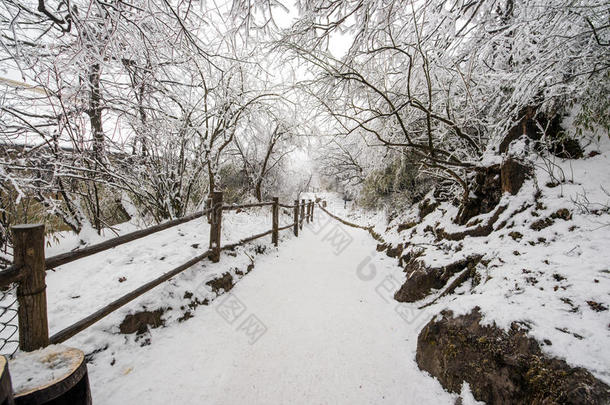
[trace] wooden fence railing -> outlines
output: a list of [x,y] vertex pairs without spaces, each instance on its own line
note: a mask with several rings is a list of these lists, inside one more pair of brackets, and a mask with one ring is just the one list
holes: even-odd
[[325,204],[327,203],[323,200],[323,204],[318,204],[319,206],[327,215],[345,225],[355,228],[365,230],[376,240],[382,244],[386,243],[382,236],[373,230],[375,227],[373,225],[365,226],[353,223],[339,217],[327,210]]
[[[223,192],[213,192],[208,202],[208,209],[174,220],[123,235],[88,247],[46,258],[44,254],[44,224],[17,225],[12,227],[14,238],[13,265],[0,272],[0,289],[17,282],[18,319],[19,329],[19,348],[23,351],[31,351],[53,344],[61,343],[95,323],[121,307],[206,258],[218,263],[222,250],[233,249],[248,242],[271,235],[273,245],[278,246],[280,231],[292,228],[296,237],[305,221],[309,222],[313,219],[314,203],[310,200],[295,200],[293,205],[281,204],[276,196],[269,202],[239,205],[223,205]],[[45,277],[46,271],[71,262],[121,245],[198,218],[207,216],[210,223],[210,233],[209,250],[115,300],[97,311],[49,337]],[[268,231],[247,237],[235,243],[221,246],[222,212],[265,206],[272,206],[272,228]],[[279,208],[293,209],[293,223],[279,227]]]

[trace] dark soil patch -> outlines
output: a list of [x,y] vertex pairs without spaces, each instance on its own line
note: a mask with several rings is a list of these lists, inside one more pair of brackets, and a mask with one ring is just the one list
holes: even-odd
[[127,315],[119,326],[120,332],[124,334],[129,334],[136,333],[139,335],[146,333],[150,328],[156,328],[164,325],[164,321],[161,319],[166,309],[161,308],[153,311],[146,310]]
[[426,216],[433,212],[440,204],[439,202],[428,200],[430,199],[425,199],[418,205],[419,215],[420,221]]
[[518,241],[522,239],[523,237],[523,236],[520,232],[514,231],[513,231],[508,234],[513,240]]
[[398,244],[398,245],[394,247],[390,246],[387,248],[386,253],[387,256],[392,258],[396,258],[401,256],[403,249],[403,244]]
[[552,219],[562,219],[567,221],[572,219],[572,215],[570,211],[565,208],[563,208],[558,210],[554,213],[551,216]]
[[402,232],[402,231],[410,229],[418,225],[414,222],[407,222],[409,223],[400,224],[398,225],[397,230],[398,233]]
[[194,317],[191,312],[192,311],[185,311],[182,317],[178,318],[178,322],[183,322],[193,317]]
[[234,284],[232,275],[230,273],[226,272],[219,278],[206,282],[206,285],[210,286],[213,292],[218,293],[222,288],[225,292],[229,292],[233,288]]
[[595,301],[589,300],[590,301],[586,301],[590,308],[595,311],[598,312],[607,311],[608,309],[608,307],[600,303]]
[[531,230],[539,231],[550,226],[554,223],[554,220],[550,218],[544,218],[546,219],[541,219],[534,222],[530,225]]
[[553,225],[556,219],[561,219],[567,221],[572,219],[572,214],[567,208],[563,208],[558,210],[546,218],[537,220],[530,225],[530,228],[534,230],[539,231],[552,225]]

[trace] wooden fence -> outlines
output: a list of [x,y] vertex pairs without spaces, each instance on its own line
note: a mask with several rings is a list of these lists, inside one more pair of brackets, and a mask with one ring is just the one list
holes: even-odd
[[[207,209],[184,217],[123,235],[88,247],[46,258],[44,254],[44,224],[19,225],[11,227],[14,237],[14,264],[0,273],[0,289],[17,282],[18,319],[19,329],[19,348],[23,351],[32,351],[53,344],[61,343],[160,284],[168,280],[206,258],[218,263],[222,250],[229,250],[254,240],[270,235],[273,245],[278,245],[280,231],[292,228],[296,237],[305,222],[313,221],[314,203],[310,200],[295,200],[293,205],[281,204],[276,196],[269,202],[231,206],[223,205],[223,192],[212,192]],[[45,275],[48,270],[147,236],[152,234],[204,216],[208,218],[210,225],[209,250],[189,260],[183,264],[115,300],[92,314],[49,337],[47,309]],[[272,212],[272,228],[268,231],[247,237],[235,243],[225,245],[221,244],[222,211],[239,210],[270,205]],[[279,227],[279,207],[293,210],[293,223]]]
[[323,204],[319,204],[320,209],[322,209],[327,215],[345,225],[355,228],[365,230],[377,241],[383,244],[387,243],[384,240],[381,235],[374,231],[374,225],[365,226],[353,223],[339,217],[335,215],[329,211],[325,208],[325,200]]

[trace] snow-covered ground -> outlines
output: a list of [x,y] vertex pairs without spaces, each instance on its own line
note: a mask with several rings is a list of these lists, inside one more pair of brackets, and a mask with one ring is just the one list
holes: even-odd
[[[439,383],[420,372],[414,361],[416,338],[412,325],[401,319],[390,297],[380,288],[386,273],[395,271],[395,262],[378,255],[373,263],[380,271],[372,280],[364,280],[357,271],[376,244],[366,232],[343,227],[319,214],[319,221],[327,225],[318,232],[320,226],[307,226],[299,238],[291,238],[281,243],[279,249],[258,257],[255,270],[238,283],[231,292],[220,297],[208,306],[199,306],[189,321],[150,331],[151,344],[142,348],[131,339],[118,335],[111,336],[108,349],[97,354],[89,365],[94,401],[99,404],[140,403],[278,404],[283,403],[345,404],[392,403],[430,404],[453,403],[456,397],[445,392]],[[100,339],[101,331],[86,331],[67,343],[79,347]],[[336,233],[343,236],[342,243],[337,243]]]
[[[376,243],[366,231],[346,227],[317,210],[314,224],[306,224],[298,239],[288,230],[281,232],[280,245],[277,249],[266,239],[231,252],[223,252],[220,263],[202,262],[149,292],[67,341],[64,345],[81,349],[86,353],[93,399],[95,404],[144,403],[276,404],[283,403],[355,403],[452,404],[458,396],[445,392],[438,382],[420,371],[414,361],[418,329],[426,319],[417,317],[407,318],[392,297],[395,286],[387,283],[399,269],[394,260],[375,253]],[[207,249],[209,228],[205,220],[200,219],[61,267],[47,275],[50,330],[52,334],[94,311],[114,299]],[[223,218],[223,239],[226,243],[269,229],[268,209],[257,213],[226,214]],[[164,307],[164,326],[150,330],[142,336],[121,334],[118,327],[126,315],[146,309],[152,311]],[[214,294],[205,283],[227,272],[240,280],[229,293]],[[66,234],[58,247],[48,248],[48,256],[79,243]],[[211,304],[189,309],[187,304],[205,299]],[[462,394],[466,404],[472,398],[466,385]],[[281,218],[281,225],[292,222],[287,210]],[[129,232],[134,227],[128,224],[119,227],[119,233]],[[253,261],[256,267],[248,275],[242,275]],[[87,242],[94,243],[103,237],[93,236]],[[188,309],[192,318],[181,321]]]

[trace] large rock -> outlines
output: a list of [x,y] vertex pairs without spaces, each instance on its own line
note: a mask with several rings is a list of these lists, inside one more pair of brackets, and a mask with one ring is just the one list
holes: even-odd
[[451,312],[444,311],[440,320],[433,320],[424,327],[418,338],[416,360],[420,368],[428,372],[439,380],[443,387],[452,392],[460,392],[464,380],[470,385],[473,395],[477,400],[492,404],[607,404],[610,400],[610,388],[583,368],[571,367],[564,361],[544,355],[533,338],[527,337],[526,332],[515,323],[508,333],[494,326],[481,326],[481,313],[475,308],[471,313],[453,318]]
[[470,188],[468,196],[462,203],[455,221],[457,224],[464,225],[472,218],[478,215],[491,212],[497,205],[502,197],[501,174],[501,169],[499,164],[494,165],[474,168],[469,180]]
[[531,177],[533,171],[531,166],[512,158],[508,158],[503,163],[501,167],[501,188],[503,193],[507,192],[513,195],[517,194],[526,179]]
[[563,118],[562,115],[556,112],[551,114],[539,111],[539,106],[527,106],[520,111],[518,120],[515,124],[509,131],[499,146],[499,152],[502,154],[508,152],[511,143],[524,135],[533,141],[537,149],[541,150],[547,148],[552,153],[560,158],[569,159],[577,159],[583,157],[583,150],[577,139],[569,137],[561,124]]
[[405,269],[408,278],[398,291],[395,293],[394,298],[400,302],[413,302],[421,300],[430,294],[433,289],[440,289],[445,286],[451,277],[458,272],[463,270],[467,267],[474,267],[481,259],[482,255],[473,255],[445,266],[433,268],[427,267],[419,260],[414,260],[407,263]]

